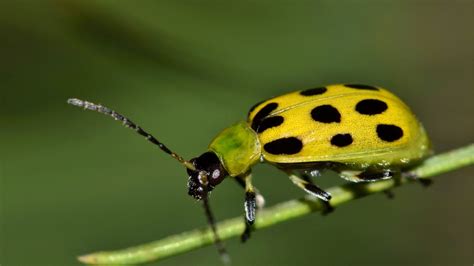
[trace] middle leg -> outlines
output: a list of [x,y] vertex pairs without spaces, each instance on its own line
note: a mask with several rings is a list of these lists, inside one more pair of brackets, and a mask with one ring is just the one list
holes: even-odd
[[294,174],[290,173],[289,175],[289,179],[297,186],[302,189],[306,192],[322,200],[327,202],[331,199],[331,195],[327,192],[320,188],[316,185],[310,180],[309,176],[305,175],[301,178]]
[[[314,183],[312,179],[312,175],[306,174],[308,173],[304,173],[300,175],[302,179],[307,182],[313,186],[317,187],[319,190],[324,192],[328,194],[330,199],[331,195],[330,194],[321,189]],[[321,200],[322,203],[324,208],[322,211],[322,215],[326,215],[334,211],[334,207],[332,207],[328,200]]]
[[322,210],[322,214],[324,215],[328,214],[334,210],[334,209],[330,204],[331,195],[327,192],[322,189],[312,182],[311,178],[308,174],[303,174],[301,178],[294,174],[290,173],[289,172],[289,177],[290,179],[294,184],[302,189],[309,194],[314,196],[320,199],[324,209]]

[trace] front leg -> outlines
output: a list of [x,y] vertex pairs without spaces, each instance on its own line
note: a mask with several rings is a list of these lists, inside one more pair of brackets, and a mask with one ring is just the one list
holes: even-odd
[[[237,180],[243,180],[243,185],[245,189],[245,200],[244,204],[245,216],[245,229],[241,236],[241,241],[244,242],[250,238],[251,232],[253,229],[253,225],[255,221],[256,215],[256,208],[257,204],[255,188],[253,186],[251,182],[251,177],[252,177],[251,173],[248,173],[243,176],[239,176]],[[242,183],[238,181],[240,185]]]
[[[264,197],[259,190],[259,189],[254,186],[253,187],[256,197],[256,206],[258,210],[263,209],[263,208],[265,205],[265,199]],[[236,182],[245,190],[246,188],[246,184],[245,179],[246,175],[242,175],[244,176],[239,176],[235,177]]]

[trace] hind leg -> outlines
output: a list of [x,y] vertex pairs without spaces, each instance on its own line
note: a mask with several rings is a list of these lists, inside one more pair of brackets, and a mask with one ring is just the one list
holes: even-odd
[[[363,171],[355,171],[351,170],[341,171],[340,174],[341,177],[352,182],[373,182],[377,181],[391,178],[395,178],[396,183],[399,179],[396,178],[401,176],[394,171],[388,170],[380,170],[368,169]],[[388,197],[386,198],[393,199],[395,195],[392,190],[388,189],[382,192]]]
[[371,182],[388,179],[393,177],[396,176],[396,172],[389,170],[380,170],[368,169],[366,170],[361,171],[353,170],[348,170],[340,171],[339,173],[341,177],[352,182]]

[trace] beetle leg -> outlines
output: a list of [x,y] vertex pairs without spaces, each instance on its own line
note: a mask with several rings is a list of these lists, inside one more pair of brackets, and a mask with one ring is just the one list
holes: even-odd
[[[334,207],[330,206],[329,200],[331,197],[331,195],[320,188],[316,185],[315,185],[310,176],[306,174],[302,174],[301,177],[300,181],[295,178],[299,178],[297,176],[293,177],[290,174],[290,177],[291,181],[299,187],[306,191],[308,193],[317,197],[321,199],[321,203],[323,204],[324,209],[323,209],[321,214],[326,215],[334,211]],[[299,182],[302,181],[307,183],[305,184],[298,184],[294,182]]]
[[[255,187],[253,187],[254,191],[256,195],[256,206],[258,210],[263,209],[263,208],[265,205],[265,199],[258,189]],[[235,178],[236,182],[244,189],[246,189],[245,178],[245,176],[238,176],[236,177]]]
[[242,180],[238,181],[240,185],[242,181],[245,189],[245,200],[244,204],[245,216],[245,229],[241,236],[241,241],[244,242],[250,238],[251,232],[253,229],[253,225],[255,221],[256,215],[256,210],[257,202],[255,189],[251,182],[251,173],[249,173],[244,176],[238,177]]
[[[371,182],[393,178],[396,185],[399,183],[400,173],[388,170],[377,170],[369,169],[364,171],[341,171],[340,176],[345,179],[354,182]],[[395,196],[392,190],[388,189],[383,191],[383,192],[389,199],[393,199]]]
[[328,201],[331,199],[331,195],[327,192],[323,190],[313,183],[305,180],[301,178],[294,174],[290,174],[289,177],[292,182],[297,186],[305,191],[311,195],[315,196],[324,201]]
[[382,180],[391,178],[395,176],[395,172],[388,170],[377,170],[379,171],[369,169],[368,170],[362,171],[347,170],[343,171],[340,172],[340,176],[345,179],[352,182],[370,182]]
[[323,205],[323,209],[322,211],[323,215],[325,215],[333,211],[334,210],[332,206],[330,205],[329,200],[331,199],[331,195],[327,192],[320,188],[312,182],[309,176],[303,176],[303,178],[301,178],[294,174],[290,174],[289,177],[292,182],[297,186],[302,189],[309,194],[316,197],[320,199]]

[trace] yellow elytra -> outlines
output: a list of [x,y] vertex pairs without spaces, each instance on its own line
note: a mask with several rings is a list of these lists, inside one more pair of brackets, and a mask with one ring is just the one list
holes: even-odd
[[[376,164],[381,164],[385,167],[402,167],[415,163],[430,154],[430,144],[424,128],[411,111],[399,98],[385,89],[366,85],[348,84],[346,85],[334,85],[290,93],[264,101],[251,110],[248,117],[248,122],[258,134],[258,138],[262,147],[262,157],[269,162],[283,164],[317,162],[325,161],[355,164],[362,168]],[[297,138],[292,142],[287,140],[287,152],[283,146],[278,149],[278,141],[285,138]],[[273,104],[274,108],[268,113],[263,109]],[[272,141],[277,146],[275,151],[271,149]],[[301,141],[301,149],[291,146],[297,145]],[[280,141],[280,146],[285,144],[285,141]],[[261,111],[265,112],[262,118]],[[270,148],[265,150],[265,145]]]

